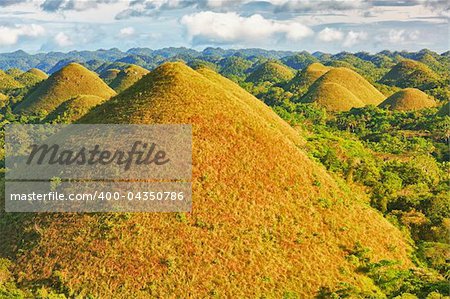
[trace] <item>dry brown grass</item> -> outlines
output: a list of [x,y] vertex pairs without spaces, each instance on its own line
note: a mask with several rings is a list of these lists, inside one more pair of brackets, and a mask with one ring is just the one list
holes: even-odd
[[268,82],[275,83],[291,80],[295,75],[293,70],[287,66],[278,62],[274,61],[267,61],[256,67],[256,69],[251,73],[249,75],[246,80],[247,82],[258,83]]
[[111,88],[112,88],[118,93],[120,93],[131,86],[145,75],[149,73],[149,71],[139,66],[133,64],[118,73],[114,80],[109,84]]
[[47,114],[51,112],[64,102],[75,96],[82,95],[94,95],[106,99],[116,94],[115,91],[105,84],[95,73],[76,63],[71,63],[52,75],[29,94],[25,98],[14,110],[16,113],[25,114]]
[[325,66],[319,62],[311,64],[300,72],[290,81],[286,84],[285,88],[289,91],[294,93],[298,91],[303,89],[308,88],[318,79],[323,75],[330,70],[330,67]]
[[[138,124],[175,123],[193,124],[193,211],[189,213],[136,213],[131,215],[115,214],[88,215],[46,214],[36,215],[32,221],[41,231],[39,239],[29,250],[19,251],[15,273],[24,284],[48,280],[58,271],[60,279],[67,288],[82,294],[90,293],[103,298],[143,298],[218,297],[229,298],[260,297],[279,298],[291,291],[301,298],[313,297],[321,286],[333,286],[342,281],[360,285],[365,283],[346,258],[347,251],[358,242],[372,250],[373,260],[396,259],[409,266],[410,247],[397,229],[366,204],[367,198],[360,192],[352,193],[346,185],[331,178],[323,167],[310,160],[300,148],[304,141],[297,133],[260,101],[229,80],[206,69],[195,71],[181,63],[166,63],[114,98],[95,108],[79,121],[83,123],[131,123]],[[6,233],[8,242],[0,245],[3,253],[20,243],[16,227],[33,227],[17,220]]]
[[399,91],[395,93],[388,98],[379,105],[381,108],[385,108],[390,110],[403,111],[410,111],[417,110],[434,107],[437,105],[436,101],[429,96],[423,92],[415,88],[407,88]]

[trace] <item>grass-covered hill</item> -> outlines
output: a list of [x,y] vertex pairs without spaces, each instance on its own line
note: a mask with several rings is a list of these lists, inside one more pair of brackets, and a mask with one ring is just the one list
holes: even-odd
[[16,80],[26,87],[31,87],[42,81],[47,79],[48,75],[41,71],[41,70],[34,68],[22,73],[15,77]]
[[393,86],[404,88],[412,87],[424,90],[433,88],[437,86],[439,82],[439,76],[432,70],[424,64],[420,62],[407,59],[409,60],[404,60],[395,65],[390,71],[381,78],[380,83]]
[[303,102],[311,103],[316,102],[331,111],[346,111],[353,107],[359,107],[367,105],[379,105],[385,98],[385,96],[359,74],[347,68],[342,67],[332,68],[313,83],[307,93],[302,99]]
[[[190,123],[193,127],[193,208],[191,213],[73,214],[41,214],[11,218],[1,223],[7,237],[0,247],[2,254],[15,248],[17,262],[13,269],[22,285],[52,285],[69,294],[109,298],[185,297],[187,293],[197,297],[231,297],[310,298],[316,296],[321,289],[347,283],[376,295],[376,287],[359,272],[355,254],[362,248],[370,248],[373,261],[384,259],[400,261],[400,267],[409,266],[409,246],[398,229],[367,205],[365,193],[349,189],[344,182],[335,180],[300,148],[305,144],[305,139],[264,104],[231,81],[208,69],[193,70],[182,63],[168,63],[159,67],[119,95],[95,108],[78,121],[82,123],[166,124]],[[22,242],[24,235],[32,232],[39,235],[32,244]]]
[[387,108],[391,110],[404,111],[410,111],[417,110],[434,107],[437,105],[436,101],[426,94],[418,89],[414,88],[407,88],[399,91],[395,93],[389,97],[379,105],[382,108]]
[[99,74],[99,76],[103,81],[109,85],[117,76],[120,71],[121,70],[117,69],[111,68],[113,69],[107,69],[103,71]]
[[131,86],[145,75],[149,73],[149,71],[139,66],[133,64],[118,73],[116,77],[109,85],[112,89],[113,89],[118,93],[120,93]]
[[278,83],[290,80],[294,77],[295,74],[293,70],[286,66],[278,62],[274,61],[267,61],[255,67],[255,69],[250,73],[246,79],[247,82],[255,83],[255,84],[267,82],[274,83]]
[[105,98],[93,95],[80,95],[72,98],[64,102],[60,105],[48,115],[44,120],[45,123],[72,123],[76,121],[83,116],[94,107],[100,104],[105,101]]
[[32,115],[36,114],[45,115],[51,112],[64,102],[75,96],[82,95],[94,95],[106,99],[111,97],[117,93],[105,84],[95,73],[76,63],[71,63],[50,76],[50,77],[29,93],[13,110],[18,113]]
[[315,62],[306,67],[300,72],[298,72],[294,78],[287,83],[284,87],[288,92],[296,93],[307,90],[314,82],[328,71],[330,70],[330,67],[325,66],[321,63]]
[[23,87],[23,85],[12,77],[12,76],[8,74],[1,70],[0,71],[0,91],[5,91],[9,90]]

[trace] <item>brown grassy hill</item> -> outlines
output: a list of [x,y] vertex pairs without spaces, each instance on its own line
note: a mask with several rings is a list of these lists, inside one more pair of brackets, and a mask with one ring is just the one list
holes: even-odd
[[426,108],[434,107],[437,105],[436,101],[423,92],[415,88],[407,88],[399,91],[395,93],[389,97],[378,106],[392,110],[403,111],[418,110]]
[[293,70],[285,65],[275,61],[267,61],[256,67],[255,70],[250,73],[246,80],[247,82],[258,83],[268,82],[275,83],[291,80],[295,75]]
[[448,102],[444,104],[439,110],[437,114],[440,116],[450,116],[450,102]]
[[323,75],[330,70],[330,67],[325,66],[319,62],[311,64],[300,72],[291,80],[284,86],[286,90],[294,93],[308,88],[318,79]]
[[107,69],[103,71],[99,74],[99,76],[105,83],[110,84],[117,76],[120,71],[119,69]]
[[119,93],[130,87],[145,75],[149,73],[149,71],[139,66],[135,65],[130,65],[130,66],[119,72],[116,77],[109,85],[112,88],[118,93]]
[[51,112],[64,102],[75,96],[83,94],[86,95],[95,95],[106,99],[116,94],[115,91],[105,84],[95,73],[76,63],[71,63],[52,75],[29,94],[18,105],[14,110],[16,113],[31,114],[47,114]]
[[365,105],[361,100],[356,97],[353,93],[341,85],[336,83],[324,83],[319,85],[306,94],[302,101],[309,103],[316,103],[321,106],[326,108],[326,110],[331,111],[347,111],[355,107],[355,108],[364,107]]
[[13,77],[14,78],[24,73],[25,72],[20,69],[16,68],[13,68],[6,70],[5,73]]
[[412,88],[427,89],[435,87],[439,81],[439,77],[436,73],[423,63],[417,61],[411,60],[403,60],[394,66],[389,72],[384,75],[380,81],[380,83],[392,86],[395,86],[403,88]]
[[29,86],[33,86],[42,81],[47,79],[48,75],[40,70],[38,69],[33,68],[25,72],[24,72],[16,77],[15,79],[23,85],[28,87]]
[[54,283],[75,293],[90,294],[104,298],[141,298],[214,297],[233,298],[260,297],[279,298],[295,294],[300,298],[312,298],[321,286],[346,282],[362,286],[361,276],[345,256],[358,243],[372,249],[374,259],[396,259],[408,264],[408,246],[397,229],[367,205],[365,197],[352,192],[342,183],[335,182],[321,166],[310,160],[300,147],[305,141],[268,107],[234,83],[207,69],[194,70],[181,63],[166,63],[153,71],[121,94],[97,107],[78,121],[84,123],[193,124],[193,208],[191,213],[80,214],[33,215],[32,223],[41,231],[34,245],[24,250],[17,227],[25,224],[19,220],[8,222],[7,242],[0,245],[3,252],[14,245],[21,253],[14,271],[24,283]]
[[70,123],[74,122],[83,116],[88,112],[94,107],[100,104],[105,101],[105,99],[97,96],[91,95],[81,95],[70,99],[64,102],[57,108],[53,111],[45,118],[44,122],[49,123]]
[[0,70],[0,91],[18,88],[20,88],[24,86],[19,82],[15,80],[12,76],[5,73],[4,71]]

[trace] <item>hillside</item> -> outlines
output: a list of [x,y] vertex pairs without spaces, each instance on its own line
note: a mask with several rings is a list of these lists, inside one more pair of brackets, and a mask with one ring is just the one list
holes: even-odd
[[391,109],[389,110],[406,111],[419,110],[421,109],[434,107],[437,105],[436,101],[423,92],[415,88],[407,88],[399,91],[395,93],[389,97],[378,106],[384,108]]
[[[77,214],[33,215],[34,227],[42,227],[42,234],[31,249],[22,250],[19,244],[1,243],[2,250],[18,245],[21,255],[14,272],[26,283],[57,283],[73,292],[108,298],[115,297],[184,297],[188,291],[195,291],[195,297],[209,297],[212,293],[219,297],[281,297],[294,294],[301,298],[315,296],[321,286],[334,286],[344,281],[361,286],[366,283],[346,256],[358,245],[371,248],[374,260],[393,259],[409,265],[408,246],[397,229],[366,204],[364,195],[350,192],[343,183],[336,183],[321,166],[310,160],[299,147],[306,142],[267,106],[230,81],[207,69],[193,70],[181,63],[168,63],[159,67],[115,98],[97,107],[80,119],[80,123],[122,123],[126,124],[193,123],[193,208],[191,213],[133,213],[125,215]],[[16,218],[7,234],[19,234],[20,220]],[[17,235],[5,240],[22,240]]]
[[444,116],[450,116],[450,102],[445,103],[440,109],[439,108],[438,115],[443,117]]
[[395,86],[403,88],[414,87],[423,90],[432,88],[438,85],[439,80],[439,76],[432,70],[424,64],[417,61],[411,60],[403,60],[395,65],[392,69],[381,78],[380,83],[392,86]]
[[15,80],[12,76],[5,73],[4,71],[0,70],[0,91],[5,91],[11,89],[20,88],[24,86],[19,82]]
[[45,118],[44,122],[49,123],[72,123],[74,122],[83,116],[92,108],[100,104],[105,101],[105,99],[97,96],[91,95],[79,95],[64,102],[53,111]]
[[246,79],[247,82],[258,83],[268,82],[273,83],[277,83],[290,80],[295,76],[294,71],[288,67],[278,62],[274,61],[268,61],[263,63],[258,66],[250,73]]
[[149,71],[139,66],[133,64],[118,73],[115,79],[111,81],[112,82],[108,85],[118,93],[122,92],[123,91],[131,86],[145,75],[149,73]]
[[314,82],[302,99],[303,102],[317,102],[331,111],[346,111],[353,107],[361,107],[367,105],[379,105],[386,97],[360,75],[350,69],[342,67],[333,68],[327,72]]
[[294,93],[299,91],[308,89],[315,81],[331,69],[327,67],[322,64],[317,62],[318,63],[313,63],[308,66],[300,72],[296,74],[296,76],[285,85],[285,90],[289,91]]
[[51,112],[61,104],[74,96],[83,95],[94,95],[106,99],[111,97],[116,94],[113,90],[102,81],[95,73],[76,63],[70,63],[52,75],[29,94],[14,109],[15,113],[26,114],[47,114]]

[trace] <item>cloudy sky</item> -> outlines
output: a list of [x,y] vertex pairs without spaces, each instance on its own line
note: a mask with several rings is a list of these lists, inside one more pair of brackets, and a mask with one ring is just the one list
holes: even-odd
[[0,52],[8,52],[21,49],[31,53],[37,52],[104,49],[116,47],[123,50],[135,47],[148,47],[154,49],[172,46],[177,47],[182,46],[200,49],[210,46],[219,46],[225,48],[241,48],[256,47],[281,50],[299,50],[332,52],[347,51],[362,51],[377,52],[385,49],[414,51],[427,48],[440,52],[448,51],[450,46],[449,30],[450,0],[239,0],[32,0],[0,0]]

